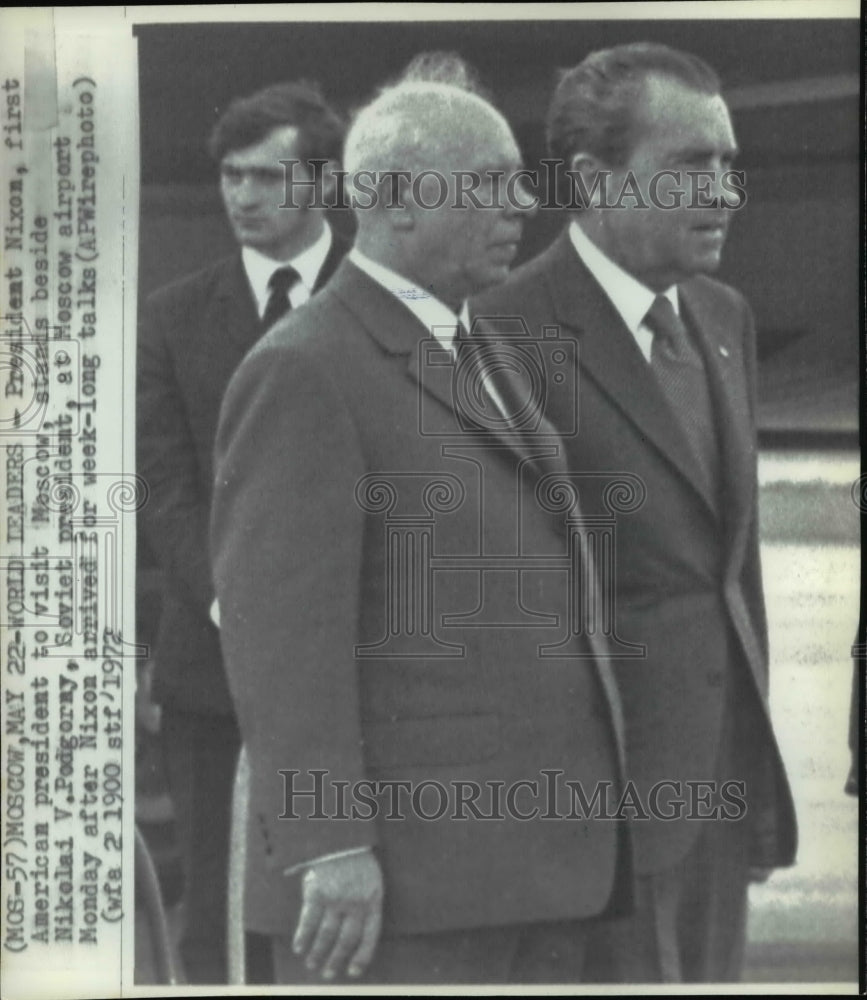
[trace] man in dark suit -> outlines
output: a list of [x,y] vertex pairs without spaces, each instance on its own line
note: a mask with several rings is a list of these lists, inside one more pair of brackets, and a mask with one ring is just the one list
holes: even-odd
[[[583,474],[635,473],[643,481],[647,497],[640,509],[616,523],[614,633],[620,641],[615,666],[626,722],[627,774],[640,793],[632,827],[638,881],[635,914],[598,928],[594,936],[595,977],[624,982],[737,979],[741,968],[748,881],[794,860],[796,837],[792,801],[771,726],[768,704],[768,652],[757,535],[754,326],[750,310],[738,292],[706,276],[717,268],[740,179],[728,172],[737,146],[715,73],[698,59],[663,46],[637,43],[594,53],[561,79],[547,120],[550,153],[572,172],[576,201],[586,206],[550,248],[472,305],[474,316],[522,315],[536,338],[552,328],[577,341],[580,398],[578,432],[564,440],[569,466]],[[557,427],[570,424],[553,399],[549,412]],[[726,781],[729,793],[742,800],[736,809],[725,808]],[[605,514],[586,498],[585,515]]]
[[[327,281],[347,247],[325,220],[323,191],[340,150],[343,123],[309,84],[278,84],[231,104],[214,128],[209,148],[220,167],[222,197],[239,249],[235,254],[156,292],[144,305],[139,329],[138,394],[138,469],[151,491],[140,522],[162,569],[165,591],[156,649],[155,697],[162,704],[162,735],[186,866],[186,926],[181,949],[190,982],[225,982],[225,901],[230,801],[239,737],[220,652],[207,536],[212,492],[212,451],[221,399],[232,374],[245,354],[284,310],[302,305]],[[318,182],[319,199],[310,183],[286,187],[282,160],[296,160],[294,177]],[[309,159],[327,162],[308,168]]]
[[[556,436],[545,420],[530,434],[503,420],[503,382],[478,393],[482,369],[461,350],[458,315],[466,295],[505,278],[520,239],[526,196],[496,205],[497,180],[519,167],[519,153],[506,121],[480,97],[445,83],[402,83],[386,90],[358,116],[347,138],[344,167],[378,196],[359,195],[357,245],[320,296],[277,326],[244,361],[228,389],[218,430],[212,540],[224,653],[251,769],[246,915],[249,928],[273,936],[276,981],[301,983],[346,976],[393,984],[580,980],[588,920],[620,900],[625,857],[617,823],[582,815],[559,819],[540,781],[546,768],[569,806],[563,776],[579,781],[589,797],[597,781],[620,787],[618,704],[614,684],[592,638],[583,638],[577,655],[542,659],[540,645],[556,645],[566,614],[564,517],[542,507],[536,490],[558,472]],[[459,179],[476,178],[476,200],[454,207]],[[470,382],[459,402],[461,372]]]

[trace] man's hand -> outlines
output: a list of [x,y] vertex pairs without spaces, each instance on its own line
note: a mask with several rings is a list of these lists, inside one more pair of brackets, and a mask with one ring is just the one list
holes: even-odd
[[349,976],[358,977],[363,973],[372,959],[380,934],[382,918],[383,878],[379,863],[372,853],[365,852],[318,862],[309,867],[302,879],[303,895],[302,907],[292,946],[296,954],[305,956],[305,966],[312,971],[322,970],[322,979],[334,979],[346,965]]

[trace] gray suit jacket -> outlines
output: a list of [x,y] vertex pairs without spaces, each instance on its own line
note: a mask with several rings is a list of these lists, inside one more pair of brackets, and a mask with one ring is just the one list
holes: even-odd
[[[791,865],[795,855],[796,829],[792,799],[771,726],[768,704],[768,645],[759,559],[756,461],[754,329],[750,309],[737,291],[708,278],[698,277],[679,286],[683,312],[705,357],[718,425],[723,473],[723,497],[708,497],[695,479],[686,439],[620,314],[578,257],[565,232],[550,248],[472,304],[474,317],[523,316],[535,338],[548,326],[577,342],[579,417],[577,433],[564,438],[567,460],[573,470],[604,475],[626,472],[641,478],[647,498],[637,511],[618,517],[616,528],[616,631],[622,641],[646,645],[647,657],[613,661],[626,720],[627,774],[645,794],[658,782],[716,779],[718,750],[730,692],[752,747],[748,794],[752,809],[762,813],[752,861],[764,865]],[[632,826],[637,871],[660,871],[677,862],[687,852],[702,823],[682,817],[678,820],[640,820]],[[586,516],[606,512],[590,491],[581,499]],[[554,395],[547,415],[557,427],[567,426],[570,415],[558,412]]]
[[[580,782],[590,795],[597,781],[620,787],[620,710],[609,669],[585,641],[584,658],[540,659],[539,645],[563,638],[567,592],[565,573],[545,570],[544,559],[561,561],[567,546],[563,515],[541,509],[535,492],[541,475],[560,468],[528,461],[530,442],[491,434],[469,446],[455,431],[455,410],[446,368],[425,369],[418,346],[429,334],[400,302],[347,261],[321,295],[275,328],[244,361],[226,393],[217,442],[212,544],[226,664],[252,772],[247,899],[248,926],[284,935],[297,916],[297,879],[282,876],[286,868],[331,852],[368,844],[377,850],[385,871],[385,927],[407,933],[598,915],[612,901],[617,873],[628,877],[628,854],[611,820],[517,818],[503,799],[502,818],[458,817],[424,819],[405,797],[401,819],[390,819],[387,796],[374,820],[352,815],[350,795],[345,819],[316,819],[309,799],[293,799],[294,818],[283,818],[288,771],[295,788],[313,788],[310,770],[323,771],[331,810],[335,809],[331,782],[408,781],[410,790],[432,781],[453,792],[456,782],[477,782],[484,791],[479,811],[491,816],[490,782],[506,790],[521,781],[542,781],[545,768]],[[526,786],[513,805],[523,813],[534,806]],[[423,813],[437,812],[438,792],[418,802]],[[390,570],[414,581],[403,591],[391,584]],[[515,553],[536,561],[526,570],[514,569]],[[569,796],[561,783],[561,811],[570,812]]]

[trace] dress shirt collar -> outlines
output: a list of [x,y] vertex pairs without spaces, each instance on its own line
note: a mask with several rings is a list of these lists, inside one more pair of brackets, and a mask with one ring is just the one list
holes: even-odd
[[[646,314],[658,294],[645,286],[602,252],[584,232],[578,223],[574,221],[569,226],[569,237],[578,255],[609,298],[633,336],[638,340]],[[675,311],[679,315],[679,301],[677,285],[673,285],[661,294],[669,299]]]
[[290,297],[293,307],[303,304],[313,293],[319,274],[331,248],[333,237],[329,224],[324,221],[321,235],[308,247],[295,257],[281,261],[277,261],[248,246],[243,247],[241,252],[244,269],[256,302],[260,317],[264,314],[269,296],[268,284],[274,271],[281,267],[290,266],[298,273],[300,279],[297,297],[294,290],[290,290]]
[[459,316],[429,292],[396,272],[373,260],[354,247],[349,254],[350,261],[399,300],[447,350],[451,350],[454,338],[459,322],[466,324],[467,316],[467,308],[465,303]]

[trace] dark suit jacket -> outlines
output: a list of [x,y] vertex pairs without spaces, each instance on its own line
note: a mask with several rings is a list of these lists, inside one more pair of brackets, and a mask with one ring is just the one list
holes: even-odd
[[[239,252],[157,291],[145,302],[139,326],[137,416],[137,469],[147,482],[149,498],[140,515],[142,527],[162,569],[165,589],[155,652],[154,696],[163,703],[206,714],[230,714],[232,709],[222,665],[218,632],[208,616],[214,595],[210,567],[208,533],[213,478],[212,451],[221,400],[233,371],[263,332]],[[348,247],[335,232],[331,250],[320,273],[317,288],[327,281]]]
[[[646,500],[636,512],[619,516],[616,525],[616,632],[623,641],[647,645],[647,658],[614,660],[626,720],[628,777],[646,790],[661,781],[711,780],[717,777],[717,752],[724,719],[727,687],[734,686],[744,730],[753,733],[755,769],[747,792],[762,803],[764,837],[757,840],[753,862],[779,866],[793,862],[796,838],[793,804],[768,716],[768,645],[759,560],[756,460],[754,328],[749,308],[737,291],[702,276],[679,285],[684,318],[695,332],[707,366],[720,437],[724,497],[706,497],[695,483],[686,440],[630,332],[605,293],[583,265],[565,231],[551,247],[473,304],[473,316],[523,315],[534,337],[546,326],[559,326],[561,337],[577,338],[579,410],[578,432],[564,440],[569,464],[575,471],[637,474],[646,485]],[[685,855],[702,823],[683,819],[679,821],[637,821],[632,825],[637,872],[662,871]],[[583,501],[585,514],[606,513],[589,492]],[[554,426],[566,426],[566,417],[548,408]]]
[[[428,333],[401,303],[347,261],[308,308],[286,317],[244,361],[227,391],[217,440],[212,542],[226,664],[252,771],[247,898],[248,924],[258,931],[285,935],[294,924],[298,879],[280,875],[288,867],[358,845],[377,845],[385,874],[385,927],[409,933],[599,914],[612,896],[619,826],[609,820],[527,820],[504,817],[424,820],[403,801],[404,819],[315,820],[308,801],[293,800],[298,819],[281,818],[285,789],[279,771],[300,771],[294,787],[312,789],[311,768],[325,769],[325,781],[391,780],[484,783],[540,780],[540,769],[560,769],[592,794],[594,781],[619,782],[616,690],[606,668],[590,659],[539,659],[538,645],[561,638],[566,592],[564,574],[540,569],[485,578],[486,626],[441,616],[476,614],[484,600],[482,576],[448,561],[521,553],[556,558],[566,550],[563,517],[543,512],[533,493],[540,473],[526,463],[518,470],[517,445],[491,439],[471,453],[444,444],[456,421],[447,386],[431,382],[419,361],[418,344]],[[412,639],[400,648],[356,655],[356,646],[379,642],[402,614],[401,595],[388,589],[387,572],[398,550],[386,541],[386,518],[392,497],[396,531],[430,531],[429,544],[437,559],[433,604],[427,620],[419,603]],[[553,613],[557,623],[546,628],[511,627],[519,578],[523,608]],[[453,647],[437,655],[426,640],[426,619]],[[402,546],[403,567],[419,567],[424,550]],[[421,802],[422,813],[437,810],[437,794]],[[530,811],[530,798],[518,798],[518,810]],[[481,812],[492,816],[491,802],[482,798]],[[367,475],[392,482],[379,488]]]

